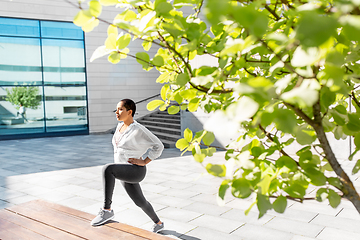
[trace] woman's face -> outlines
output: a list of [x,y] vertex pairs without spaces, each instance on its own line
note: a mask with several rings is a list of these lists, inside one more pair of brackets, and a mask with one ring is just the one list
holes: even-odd
[[117,104],[116,116],[118,121],[123,121],[132,116],[131,114],[132,114],[131,110],[127,110],[123,105],[123,102],[122,101]]

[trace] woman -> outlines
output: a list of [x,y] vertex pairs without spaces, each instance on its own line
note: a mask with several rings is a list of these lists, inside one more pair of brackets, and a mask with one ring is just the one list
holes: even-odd
[[[146,128],[133,119],[136,109],[135,103],[129,99],[123,99],[117,104],[116,117],[119,122],[112,140],[114,148],[114,163],[105,165],[103,169],[104,199],[104,205],[97,216],[91,222],[91,226],[98,226],[114,218],[114,211],[111,209],[112,197],[115,184],[115,179],[119,179],[130,197],[134,202],[138,206],[154,221],[153,232],[160,232],[164,227],[164,223],[159,219],[150,203],[144,197],[139,184],[144,178],[146,173],[146,164],[159,157],[163,151],[164,147],[160,140]],[[147,157],[143,160],[142,156],[146,153]]]

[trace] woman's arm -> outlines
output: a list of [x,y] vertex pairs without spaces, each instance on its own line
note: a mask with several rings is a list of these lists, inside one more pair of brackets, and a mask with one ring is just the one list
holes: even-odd
[[148,157],[145,159],[129,158],[128,162],[132,164],[138,165],[140,166],[144,166],[150,162],[153,161]]

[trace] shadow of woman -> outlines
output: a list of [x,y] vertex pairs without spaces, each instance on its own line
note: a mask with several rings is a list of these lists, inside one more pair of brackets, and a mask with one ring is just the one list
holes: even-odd
[[178,239],[187,240],[202,240],[196,237],[193,237],[185,234],[179,233],[173,230],[163,230],[157,233],[160,233],[158,234],[167,235],[171,235],[177,237]]

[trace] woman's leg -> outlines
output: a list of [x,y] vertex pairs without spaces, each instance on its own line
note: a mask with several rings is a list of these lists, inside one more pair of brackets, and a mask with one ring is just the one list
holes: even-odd
[[138,183],[144,179],[146,172],[146,167],[142,166],[127,164],[108,164],[104,166],[103,171],[104,196],[104,209],[110,209],[111,207],[113,192],[115,184],[115,178],[129,183]]
[[122,185],[123,185],[126,191],[135,204],[141,208],[153,221],[154,223],[158,223],[160,220],[156,214],[152,206],[145,198],[143,194],[139,183],[130,183],[122,181]]

